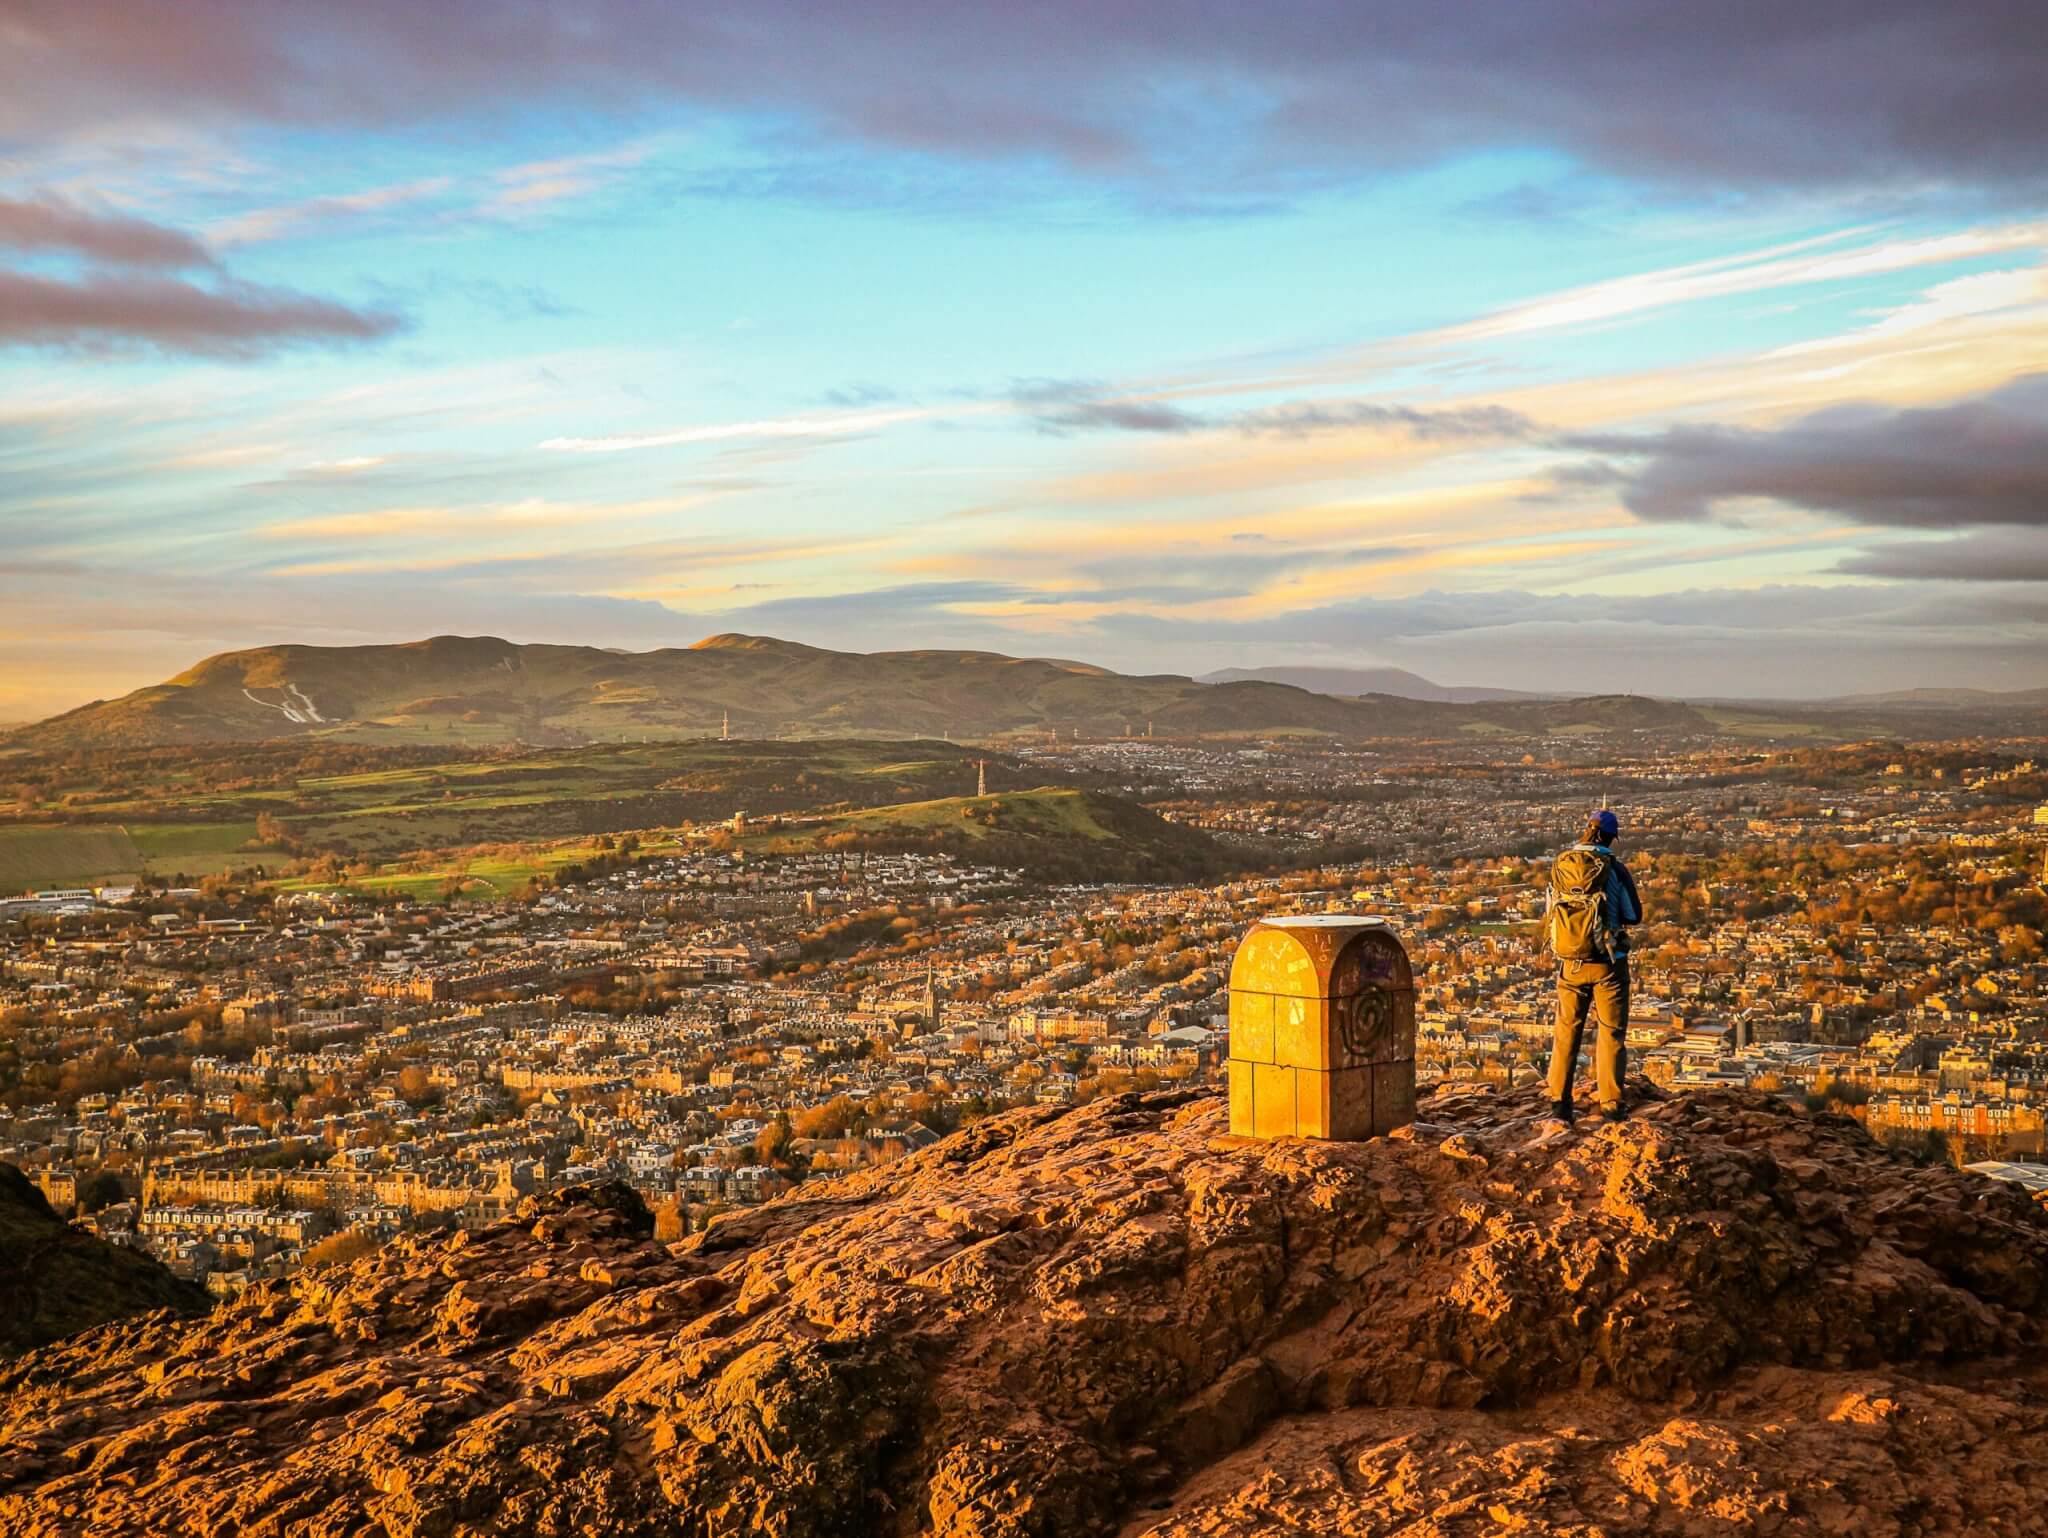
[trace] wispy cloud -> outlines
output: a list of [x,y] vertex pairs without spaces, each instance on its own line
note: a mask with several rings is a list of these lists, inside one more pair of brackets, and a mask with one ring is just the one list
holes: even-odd
[[61,198],[47,195],[29,199],[0,199],[0,247],[29,252],[55,251],[117,266],[174,269],[212,266],[215,258],[204,244],[182,231],[127,215],[90,209]]
[[1169,435],[1225,431],[1250,436],[1300,437],[1319,432],[1372,430],[1399,431],[1430,442],[1526,437],[1534,433],[1536,425],[1519,413],[1493,404],[1435,408],[1352,400],[1312,400],[1218,412],[1193,411],[1167,399],[1118,394],[1100,382],[1038,380],[1019,382],[1010,398],[1043,432],[1064,433],[1098,430]]
[[360,309],[289,290],[226,281],[209,289],[178,279],[92,276],[72,282],[0,270],[0,345],[103,351],[139,348],[162,352],[245,358],[291,346],[359,343],[388,337],[403,327],[403,318],[390,311]]
[[807,414],[681,427],[660,432],[586,437],[555,437],[540,443],[541,450],[558,453],[601,454],[728,441],[821,438],[858,434],[908,422],[928,420],[940,415],[959,415],[964,411],[943,412],[926,408],[906,408],[891,410]]
[[618,182],[624,173],[650,159],[668,143],[665,137],[644,138],[601,151],[532,161],[500,170],[493,175],[495,190],[477,201],[473,211],[479,217],[522,218],[559,203],[588,196]]
[[317,230],[442,198],[454,184],[451,177],[435,176],[346,193],[321,196],[250,211],[218,223],[209,230],[212,238],[218,245],[231,246],[269,241]]
[[1424,334],[1416,340],[1423,344],[1450,344],[1497,339],[1541,331],[1583,327],[1705,300],[1788,287],[1846,281],[2048,245],[2048,223],[2017,223],[1915,239],[1887,238],[1843,249],[1826,249],[1856,234],[1852,230],[1748,254],[1674,266],[1574,288]]

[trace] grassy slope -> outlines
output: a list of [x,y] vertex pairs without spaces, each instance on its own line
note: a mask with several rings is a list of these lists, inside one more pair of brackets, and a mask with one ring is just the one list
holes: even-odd
[[0,895],[42,888],[75,886],[137,876],[144,870],[144,856],[126,830],[117,826],[56,827],[39,825],[0,826]]
[[1205,834],[1173,824],[1137,804],[1091,791],[1047,787],[978,797],[954,797],[866,810],[760,831],[741,840],[745,848],[773,853],[820,851],[942,851],[983,864],[1018,866],[1047,879],[1178,880],[1223,873],[1234,865],[1225,849]]

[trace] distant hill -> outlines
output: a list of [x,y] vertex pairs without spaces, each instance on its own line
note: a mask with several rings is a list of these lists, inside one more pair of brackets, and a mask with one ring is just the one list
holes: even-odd
[[[245,741],[321,735],[358,741],[459,747],[514,742],[542,745],[716,735],[728,717],[737,736],[971,737],[1047,731],[1096,739],[1151,730],[1163,735],[1306,733],[1349,739],[1456,735],[1472,727],[1502,726],[1485,714],[1501,703],[1561,711],[1559,721],[1576,726],[1582,713],[1568,702],[1508,701],[1464,706],[1379,693],[1348,699],[1262,678],[1203,683],[1179,675],[1125,675],[1083,664],[972,651],[837,652],[764,637],[720,634],[690,647],[635,653],[580,646],[522,645],[491,637],[440,637],[412,643],[354,647],[276,646],[216,655],[166,682],[77,709],[14,733],[8,745],[35,750]],[[1639,700],[1646,724],[1671,725],[1676,708]],[[1541,715],[1526,715],[1504,729],[1542,731]]]
[[1274,666],[1247,669],[1231,668],[1202,675],[1197,681],[1210,684],[1253,681],[1276,683],[1342,697],[1378,694],[1411,700],[1444,703],[1472,703],[1520,699],[1556,698],[1536,693],[1477,686],[1444,686],[1411,671],[1392,667],[1357,668],[1297,666]]
[[66,1223],[51,1210],[39,1189],[15,1166],[0,1162],[0,1296],[7,1304],[0,1312],[0,1357],[18,1354],[100,1324],[156,1309],[171,1308],[190,1315],[203,1312],[212,1304],[204,1290],[179,1279],[147,1254],[114,1246]]
[[1970,688],[1915,688],[1909,689],[1833,697],[1819,702],[1824,707],[1862,708],[1892,706],[1907,706],[1920,709],[1968,711],[2048,708],[2048,688],[1999,691]]
[[865,809],[765,830],[744,840],[749,846],[780,852],[815,851],[946,852],[983,864],[1017,867],[1045,880],[1183,881],[1222,875],[1238,864],[1217,841],[1205,833],[1170,822],[1141,805],[1114,796],[1068,788],[1042,787]]

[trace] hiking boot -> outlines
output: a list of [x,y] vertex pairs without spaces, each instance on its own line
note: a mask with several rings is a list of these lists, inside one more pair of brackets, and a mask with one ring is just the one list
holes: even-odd
[[1626,1121],[1628,1114],[1626,1107],[1621,1105],[1602,1108],[1602,1119],[1609,1124],[1618,1124]]
[[1549,1113],[1552,1118],[1570,1125],[1574,1119],[1574,1109],[1570,1101],[1556,1101],[1551,1103]]

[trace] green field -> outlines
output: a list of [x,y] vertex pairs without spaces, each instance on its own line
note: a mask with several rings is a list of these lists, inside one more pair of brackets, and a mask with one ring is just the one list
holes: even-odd
[[[538,876],[589,860],[603,852],[593,840],[526,849],[516,856],[460,852],[443,860],[422,862],[417,869],[392,866],[340,881],[298,878],[278,882],[280,891],[332,890],[338,888],[432,900],[448,895],[489,900],[510,896],[528,885]],[[651,837],[642,841],[642,851],[653,852],[672,846],[670,841]]]
[[1766,740],[1803,739],[1826,741],[1854,741],[1866,734],[1856,722],[1834,723],[1822,720],[1791,720],[1739,709],[1702,706],[1701,712],[1717,729],[1731,736]]
[[69,826],[25,825],[0,826],[0,895],[44,888],[107,884],[143,876],[196,878],[253,867],[276,869],[286,860],[278,851],[252,851],[246,847],[255,836],[254,822],[209,824],[82,824]]
[[[324,762],[305,746],[197,748],[166,754],[136,752],[76,774],[67,766],[62,796],[35,806],[35,822],[0,823],[0,892],[141,875],[200,877],[254,866],[277,872],[295,858],[329,855],[378,867],[377,884],[410,891],[437,890],[450,875],[501,891],[516,890],[549,864],[464,864],[460,851],[495,845],[586,847],[592,837],[724,820],[736,811],[769,814],[892,804],[971,787],[976,769],[968,750],[945,744],[859,741],[755,742],[696,741],[600,745],[569,749],[460,753],[438,760],[418,754],[353,750],[353,758],[374,766],[343,773],[293,773],[298,764]],[[393,869],[429,862],[431,873]],[[266,843],[260,849],[258,819],[265,819]]]
[[30,826],[0,827],[0,893],[93,884],[138,876],[144,868],[143,855],[125,829],[117,826],[56,827]]

